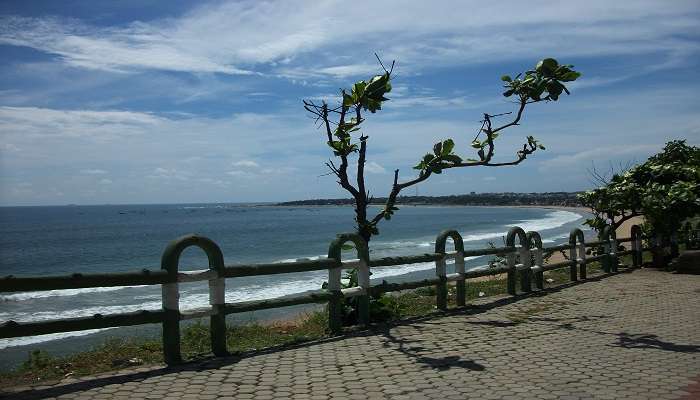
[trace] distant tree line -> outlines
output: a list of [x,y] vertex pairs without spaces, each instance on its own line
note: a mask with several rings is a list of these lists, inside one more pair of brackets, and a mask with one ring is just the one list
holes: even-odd
[[[395,204],[410,205],[456,205],[479,206],[565,206],[572,207],[583,206],[578,196],[582,192],[555,192],[533,193],[520,193],[507,192],[503,193],[478,193],[444,196],[398,196]],[[350,198],[343,199],[315,199],[294,201],[279,203],[277,205],[290,206],[335,205],[354,205],[354,199]],[[377,205],[386,204],[387,198],[383,197],[373,198],[370,204]]]

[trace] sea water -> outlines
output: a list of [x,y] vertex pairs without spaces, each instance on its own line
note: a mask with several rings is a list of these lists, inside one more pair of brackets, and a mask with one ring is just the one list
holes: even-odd
[[[32,207],[0,207],[0,275],[37,276],[128,271],[160,268],[160,256],[168,242],[182,235],[196,233],[212,239],[222,250],[226,264],[284,262],[325,257],[330,243],[338,233],[349,232],[353,230],[353,208],[345,206],[313,206],[291,207],[243,204],[189,204],[185,205],[123,205]],[[487,247],[490,242],[497,246],[503,246],[503,238],[510,227],[518,225],[527,231],[539,231],[546,245],[566,242],[570,229],[581,226],[586,213],[578,211],[536,208],[437,206],[402,206],[390,221],[382,221],[379,225],[380,234],[370,241],[370,258],[434,252],[435,237],[444,229],[456,229],[463,236],[466,249]],[[160,286],[109,287],[0,294],[0,323],[10,320],[23,322],[157,309],[161,307]],[[327,280],[327,271],[229,279],[226,286],[226,301],[231,302],[272,298],[318,289]],[[62,354],[104,338],[107,333],[93,330],[0,340],[0,368],[15,363],[33,348],[56,350],[55,354]],[[425,279],[434,276],[434,262],[374,269],[371,279],[393,281]],[[209,297],[206,281],[181,285],[181,310],[208,306]],[[190,247],[180,259],[180,270],[205,269],[208,264],[203,251]],[[299,312],[299,307],[265,312],[247,313],[243,320],[287,317],[289,313]],[[154,332],[137,328],[107,329],[109,335]],[[477,268],[488,262],[484,256],[468,259],[467,268]],[[381,210],[372,206],[370,215]]]

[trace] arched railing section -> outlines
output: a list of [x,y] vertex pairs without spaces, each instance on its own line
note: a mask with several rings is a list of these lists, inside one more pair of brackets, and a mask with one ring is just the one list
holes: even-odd
[[533,264],[531,268],[535,282],[536,288],[540,290],[544,288],[544,270],[543,249],[543,245],[540,234],[535,231],[530,231],[526,233],[527,246],[531,253],[531,259],[533,260]]
[[[507,279],[507,290],[509,294],[516,295],[516,274],[520,273],[521,290],[524,292],[531,292],[531,265],[530,251],[525,231],[521,228],[516,226],[511,228],[508,232],[506,238],[506,247],[515,248],[515,251],[508,252],[507,259],[508,270]],[[516,236],[518,239],[518,246],[515,245]]]
[[[448,280],[455,280],[456,284],[456,300],[457,306],[466,306],[466,285],[464,255],[464,246],[462,237],[456,230],[447,230],[442,232],[437,236],[435,246],[435,253],[443,256],[435,261],[436,269],[436,275],[440,281],[437,286],[436,291],[436,305],[438,309],[447,310],[448,288]],[[454,256],[455,264],[455,273],[448,276],[447,271],[447,263],[448,255],[446,251],[447,238],[451,238],[454,244],[455,253],[449,253]]]
[[[332,332],[336,333],[340,332],[342,323],[342,306],[343,298],[348,297],[357,297],[358,311],[358,321],[363,325],[368,325],[370,321],[369,304],[370,286],[369,253],[367,243],[362,237],[357,234],[351,233],[339,234],[329,247],[328,258],[335,260],[340,267],[329,269],[328,289],[332,297],[329,303],[329,327]],[[358,286],[349,288],[342,289],[341,280],[342,268],[351,266],[357,269],[357,280]],[[348,242],[352,242],[357,253],[358,259],[355,264],[342,266],[342,252],[343,246]]]
[[226,327],[223,306],[225,302],[225,281],[223,277],[224,265],[223,255],[218,245],[206,237],[194,235],[187,235],[172,241],[163,252],[161,263],[161,269],[167,271],[170,282],[162,284],[162,303],[164,315],[162,332],[163,338],[164,358],[167,364],[175,364],[181,362],[179,322],[182,318],[179,306],[179,282],[186,282],[193,277],[186,274],[179,276],[179,260],[183,250],[193,246],[198,247],[206,253],[209,265],[209,271],[202,273],[193,280],[207,279],[209,283],[210,301],[212,308],[210,316],[210,328],[212,348],[213,353],[218,356],[226,356]]

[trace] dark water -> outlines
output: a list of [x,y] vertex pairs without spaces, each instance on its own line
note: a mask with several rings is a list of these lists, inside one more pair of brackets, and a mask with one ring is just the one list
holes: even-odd
[[[335,234],[352,230],[353,213],[351,207],[282,207],[216,204],[176,205],[80,206],[48,207],[0,207],[0,275],[32,276],[75,273],[110,272],[159,268],[161,253],[169,241],[184,234],[195,233],[209,237],[221,247],[227,264],[288,261],[325,256]],[[483,247],[490,241],[500,245],[502,236],[513,225],[540,232],[545,242],[556,243],[565,241],[570,230],[583,222],[583,217],[575,212],[531,208],[450,207],[407,206],[398,211],[393,220],[380,223],[380,235],[370,243],[371,257],[416,254],[432,251],[436,234],[445,229],[456,229],[463,235],[467,249]],[[0,320],[31,321],[161,308],[160,287],[142,287],[77,289],[0,295]],[[303,273],[227,280],[227,302],[277,297],[319,288],[326,278],[326,272]],[[42,347],[50,348],[71,335],[70,343],[77,343],[75,336],[87,334],[83,332],[0,340],[0,354],[7,357],[42,342]],[[372,279],[425,278],[434,274],[434,263],[425,263],[373,270]],[[208,305],[206,282],[182,285],[181,309],[186,309]],[[196,249],[187,249],[181,260],[181,270],[204,269],[207,264],[204,254]],[[484,258],[470,260],[468,266],[474,267],[485,262]]]

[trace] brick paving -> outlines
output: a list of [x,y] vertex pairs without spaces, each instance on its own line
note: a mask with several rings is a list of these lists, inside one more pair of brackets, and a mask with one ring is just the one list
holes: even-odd
[[20,399],[49,398],[72,399],[258,399],[646,399],[700,399],[700,275],[680,275],[648,269],[641,269],[554,288],[534,295],[483,299],[469,308],[315,343],[238,358],[222,358],[175,368],[146,368],[10,393],[8,397]]

